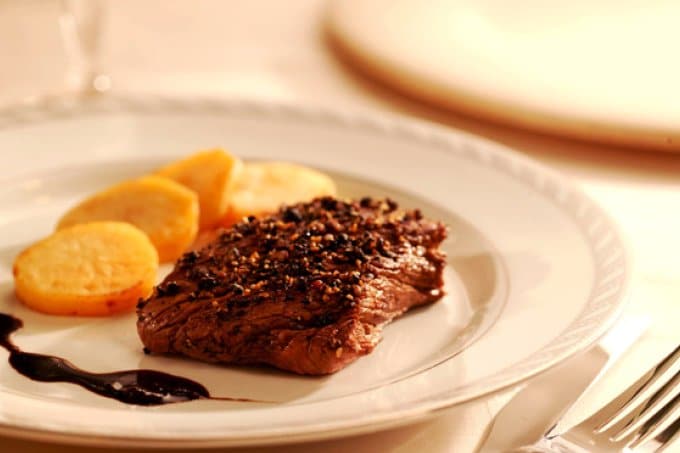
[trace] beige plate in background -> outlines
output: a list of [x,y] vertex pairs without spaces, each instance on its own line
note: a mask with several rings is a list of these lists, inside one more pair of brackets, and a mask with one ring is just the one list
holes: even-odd
[[680,40],[680,3],[673,1],[585,1],[560,2],[537,0],[517,2],[502,0],[336,0],[331,2],[328,12],[328,28],[336,44],[359,69],[416,98],[482,118],[534,130],[586,140],[668,151],[680,151],[680,101],[678,91],[680,72],[677,45]]

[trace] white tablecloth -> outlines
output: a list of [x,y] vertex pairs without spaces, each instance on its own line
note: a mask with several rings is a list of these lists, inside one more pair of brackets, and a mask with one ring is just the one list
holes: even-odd
[[[628,239],[634,262],[634,277],[628,315],[647,314],[652,317],[652,327],[608,377],[606,389],[620,388],[680,341],[680,239],[680,155],[656,154],[640,150],[609,148],[536,135],[435,110],[403,98],[353,72],[329,47],[323,34],[323,0],[270,1],[147,1],[119,0],[109,5],[104,29],[102,63],[113,78],[115,89],[121,91],[251,97],[310,103],[348,110],[380,112],[423,118],[500,141],[572,177],[618,221]],[[57,27],[57,1],[0,1],[0,103],[18,102],[30,96],[63,90],[64,60]],[[473,452],[494,414],[513,392],[509,391],[456,408],[428,422],[381,433],[304,445],[279,447],[263,450],[280,453],[289,452]],[[0,437],[3,452],[83,452],[91,449],[46,444]]]

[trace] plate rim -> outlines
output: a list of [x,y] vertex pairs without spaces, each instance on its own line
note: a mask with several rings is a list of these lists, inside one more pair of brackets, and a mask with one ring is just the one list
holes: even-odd
[[[337,437],[355,433],[373,431],[416,421],[461,403],[474,400],[519,383],[547,370],[589,347],[610,329],[625,308],[631,272],[628,248],[618,227],[605,211],[579,188],[558,172],[506,146],[467,132],[448,128],[418,119],[409,119],[389,113],[376,114],[363,111],[349,111],[285,102],[257,100],[241,98],[192,98],[149,95],[121,96],[108,95],[100,98],[84,99],[44,99],[37,102],[12,106],[0,110],[0,132],[20,125],[91,114],[110,113],[134,113],[173,111],[184,113],[200,112],[240,114],[244,113],[295,118],[304,122],[312,121],[407,139],[431,148],[441,148],[508,174],[517,182],[525,184],[565,212],[584,237],[592,253],[597,231],[607,233],[607,240],[616,244],[617,256],[612,260],[619,265],[608,271],[601,266],[602,261],[593,256],[595,276],[587,304],[571,324],[552,341],[520,362],[512,365],[479,382],[460,387],[452,394],[438,394],[372,419],[369,426],[356,426],[356,422],[344,420],[326,426],[320,425],[296,427],[294,432],[272,432],[268,435],[250,434],[244,437],[202,432],[199,437],[160,437],[136,434],[120,436],[90,432],[65,431],[49,427],[31,428],[0,421],[0,433],[30,438],[45,437],[58,442],[72,443],[79,437],[77,443],[90,445],[108,443],[117,445],[142,446],[158,445],[168,442],[179,447],[257,445]],[[597,283],[609,278],[619,283],[613,290],[597,289]],[[587,319],[583,319],[594,299],[598,299],[599,308],[590,310]],[[572,199],[577,200],[578,208],[566,203]]]

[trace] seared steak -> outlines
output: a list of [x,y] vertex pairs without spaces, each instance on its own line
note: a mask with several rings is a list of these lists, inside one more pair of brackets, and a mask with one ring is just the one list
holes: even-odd
[[151,296],[138,304],[138,332],[147,350],[153,353],[175,353],[211,362],[247,364],[265,364],[302,374],[320,375],[335,372],[373,349],[380,340],[383,326],[412,307],[436,301],[442,297],[444,254],[437,249],[447,232],[444,225],[423,218],[419,210],[401,211],[393,201],[365,199],[349,203],[327,197],[312,201],[282,208],[274,215],[261,219],[249,218],[222,232],[215,240],[199,250],[185,254]]

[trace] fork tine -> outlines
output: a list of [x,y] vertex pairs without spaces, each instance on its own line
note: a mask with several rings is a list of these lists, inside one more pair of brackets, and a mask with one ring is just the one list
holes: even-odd
[[680,394],[678,394],[668,407],[664,409],[658,418],[656,417],[652,419],[644,426],[641,434],[630,444],[630,448],[633,449],[650,439],[659,435],[676,422],[680,417]]
[[[609,418],[603,422],[594,429],[595,433],[599,434],[607,430],[618,423],[625,418],[636,408],[659,390],[669,379],[680,371],[680,346],[678,346],[655,367],[650,376],[627,402]],[[634,385],[640,385],[638,380]]]
[[611,436],[612,441],[619,441],[638,430],[672,401],[677,398],[680,393],[680,373],[678,373],[655,394],[649,399],[640,413],[627,422],[619,432]]
[[662,445],[654,453],[662,453],[668,448],[676,441],[680,440],[680,418],[678,418],[671,426],[658,436],[657,435],[656,440]]

